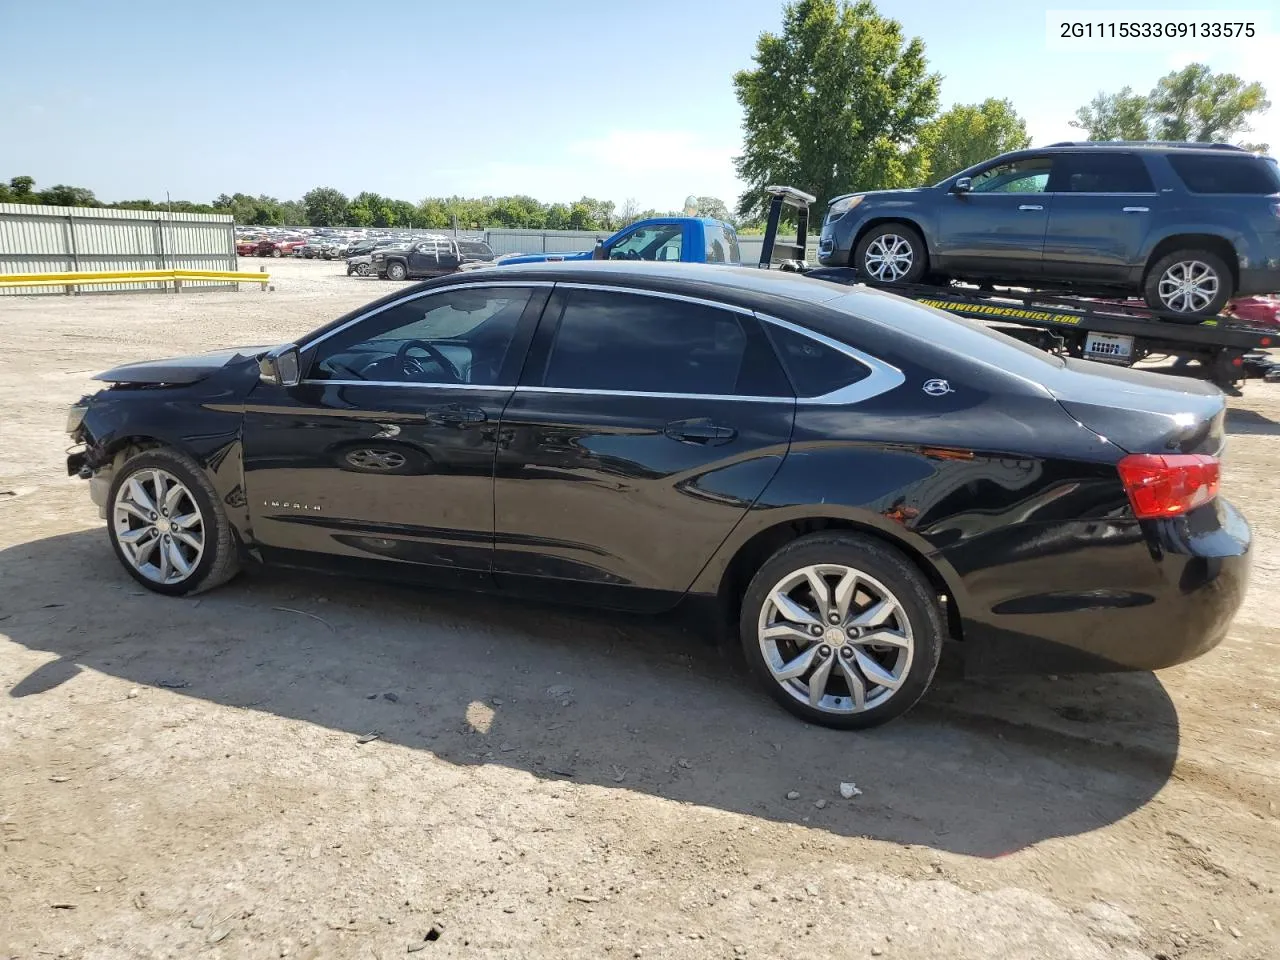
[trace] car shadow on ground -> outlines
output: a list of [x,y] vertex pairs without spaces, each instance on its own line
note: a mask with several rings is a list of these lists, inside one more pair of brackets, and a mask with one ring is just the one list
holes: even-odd
[[1280,423],[1264,415],[1248,409],[1232,407],[1226,411],[1225,427],[1228,434],[1247,435],[1268,435],[1273,436],[1280,435]]
[[[757,689],[738,659],[713,648],[686,619],[621,617],[484,597],[285,573],[255,572],[196,600],[169,599],[148,593],[124,575],[98,528],[22,544],[0,551],[0,631],[27,648],[57,654],[4,693],[11,698],[43,695],[88,669],[218,704],[307,721],[351,734],[354,751],[396,743],[459,765],[501,765],[549,778],[653,794],[679,801],[831,831],[977,856],[999,856],[1052,837],[1085,833],[1124,818],[1149,801],[1169,779],[1179,744],[1177,712],[1153,674],[973,681],[943,676],[916,711],[884,728],[860,734],[833,732],[794,720]],[[855,782],[863,794],[850,801],[839,796],[841,781]],[[377,732],[378,741],[357,747],[356,739]]]

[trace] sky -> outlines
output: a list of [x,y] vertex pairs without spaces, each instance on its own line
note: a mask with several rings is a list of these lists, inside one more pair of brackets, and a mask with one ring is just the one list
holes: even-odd
[[[201,202],[235,191],[294,199],[317,184],[417,201],[427,196],[528,194],[548,203],[591,197],[664,210],[679,208],[687,195],[717,196],[732,204],[741,190],[731,160],[741,149],[741,111],[731,86],[734,72],[750,66],[757,36],[780,28],[782,0],[656,0],[609,4],[570,0],[415,0],[374,4],[327,0],[243,5],[187,0],[181,3],[0,0],[0,178],[29,174],[43,187],[63,183],[91,188],[102,201],[171,197]],[[1265,84],[1276,103],[1248,138],[1280,148],[1280,45],[1260,2],[1240,0],[1214,18],[1258,20],[1268,32],[1251,41],[1140,42],[1115,51],[1049,41],[1050,10],[1116,10],[1115,3],[1010,3],[997,0],[880,0],[878,9],[924,40],[931,69],[942,75],[942,106],[1007,96],[1023,116],[1036,145],[1082,136],[1067,123],[1095,94],[1129,85],[1144,93],[1165,73],[1197,60]],[[1128,18],[1209,7],[1211,3],[1127,3]]]

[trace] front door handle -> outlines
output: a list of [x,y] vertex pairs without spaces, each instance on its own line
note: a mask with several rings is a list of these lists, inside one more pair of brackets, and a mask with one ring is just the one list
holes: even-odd
[[1149,213],[1149,208],[1145,206],[1128,206],[1121,209],[1123,213]]
[[447,425],[459,425],[486,422],[487,417],[482,409],[470,407],[464,407],[458,404],[451,404],[427,410],[426,419],[430,422]]
[[680,441],[708,445],[718,445],[729,442],[736,437],[736,430],[731,427],[715,423],[707,418],[692,419],[672,422],[666,425],[663,433],[669,438]]
[[1041,211],[1044,209],[1043,205],[1033,204],[1022,204],[1017,208],[1021,211]]

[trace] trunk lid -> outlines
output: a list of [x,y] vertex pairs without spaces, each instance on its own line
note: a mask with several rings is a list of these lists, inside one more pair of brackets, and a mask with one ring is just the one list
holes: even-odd
[[1042,383],[1074,419],[1129,453],[1178,453],[1220,455],[1224,442],[1226,401],[1221,391],[1211,384],[1191,378],[1120,367],[1110,367],[1091,361],[1066,359],[1062,368],[1047,372]]

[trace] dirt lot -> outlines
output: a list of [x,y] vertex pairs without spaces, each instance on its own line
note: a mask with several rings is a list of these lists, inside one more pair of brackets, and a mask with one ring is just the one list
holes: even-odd
[[[1280,511],[1273,493],[1280,461],[1280,386],[1253,385],[1233,405],[1226,488],[1254,523],[1257,552],[1252,590],[1227,642],[1202,660],[1156,675],[940,683],[910,717],[868,735],[847,735],[806,727],[782,712],[679,622],[631,620],[462,596],[258,571],[196,601],[169,600],[141,591],[113,559],[84,483],[64,476],[65,407],[90,388],[89,375],[121,361],[290,338],[391,288],[384,282],[343,278],[340,264],[280,261],[275,292],[0,299],[0,957],[353,957],[716,957],[1055,958],[1274,958],[1280,955],[1280,622],[1271,592],[1280,586]],[[856,781],[863,795],[842,800],[839,781]]]

